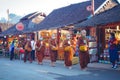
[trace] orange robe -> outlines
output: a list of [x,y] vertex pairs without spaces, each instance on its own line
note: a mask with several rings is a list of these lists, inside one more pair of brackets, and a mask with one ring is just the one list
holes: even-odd
[[[82,69],[86,68],[88,63],[89,63],[90,60],[88,50],[84,52],[80,51],[80,48],[79,51],[79,58],[80,62],[79,60],[81,68]],[[81,37],[79,38],[78,39],[78,49],[81,45],[85,45],[84,41],[85,39],[87,42],[88,45],[88,41],[86,38],[84,39]]]
[[[69,66],[67,67],[72,66],[72,61],[73,55],[72,46],[71,49],[68,51],[64,51],[64,60],[65,66]],[[64,48],[68,46],[70,46],[70,43],[69,45],[68,40],[65,40],[63,46],[64,44]],[[71,40],[70,42],[72,43]]]
[[27,47],[27,48],[25,47],[25,51],[24,58],[24,62],[26,62],[28,57],[29,60],[31,64],[32,63],[31,54],[30,56],[31,51],[29,51],[26,49],[29,48],[33,49],[32,48],[30,44],[30,41],[29,41],[27,42],[26,42],[25,46],[28,46]]
[[52,39],[50,42],[50,54],[51,62],[56,62],[58,54],[58,50],[52,50],[53,45],[54,46],[57,47],[57,43],[55,39]]
[[36,46],[36,54],[38,62],[42,62],[44,57],[45,46],[44,41],[42,45],[41,46],[41,41],[37,41]]

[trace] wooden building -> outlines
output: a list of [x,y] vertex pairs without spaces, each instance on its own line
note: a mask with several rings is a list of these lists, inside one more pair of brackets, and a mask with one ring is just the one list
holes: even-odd
[[120,40],[120,5],[118,5],[114,7],[113,8],[99,14],[94,16],[91,18],[81,23],[76,25],[76,27],[84,27],[89,28],[93,28],[97,31],[94,32],[97,37],[97,41],[98,45],[97,43],[98,47],[97,45],[98,49],[99,57],[102,55],[105,57],[110,57],[105,55],[108,55],[108,49],[107,51],[108,45],[108,40],[110,37],[110,33],[113,32],[115,33],[117,39]]

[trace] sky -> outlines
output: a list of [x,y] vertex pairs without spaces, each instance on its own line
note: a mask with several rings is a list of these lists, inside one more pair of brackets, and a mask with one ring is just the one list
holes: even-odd
[[71,4],[78,3],[85,1],[88,1],[86,0],[0,0],[0,18],[3,17],[7,18],[7,9],[9,9],[9,13],[14,13],[20,16],[23,16],[28,14],[31,13],[38,11],[46,13],[47,15],[55,9],[62,7],[67,6]]
[[7,9],[9,9],[9,13],[14,13],[21,16],[28,15],[26,14],[32,13],[38,11],[46,13],[47,15],[55,9],[62,7],[67,6],[71,4],[77,3],[85,1],[88,1],[86,0],[0,0],[0,18],[3,17],[7,18]]

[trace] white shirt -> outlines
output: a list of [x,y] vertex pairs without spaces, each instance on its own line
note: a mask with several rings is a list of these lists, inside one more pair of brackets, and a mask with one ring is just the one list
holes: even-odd
[[31,42],[32,51],[33,50],[35,50],[35,47],[36,43],[33,39]]

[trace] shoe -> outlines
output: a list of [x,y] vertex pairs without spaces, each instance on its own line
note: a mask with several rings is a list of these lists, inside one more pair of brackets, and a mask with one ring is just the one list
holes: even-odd
[[64,66],[65,67],[66,67],[65,63]]
[[82,68],[84,69],[80,69],[83,71],[87,71],[87,68]]
[[40,65],[43,65],[43,63],[40,63]]
[[114,66],[111,67],[114,68]]
[[50,66],[55,67],[55,64],[53,63],[50,64],[52,65]]
[[118,66],[119,65],[115,64],[115,67],[118,68]]
[[116,69],[118,67],[116,66],[112,66],[113,69]]
[[55,65],[50,65],[53,67],[55,67]]
[[114,66],[113,69],[116,69],[118,67]]
[[73,67],[69,67],[70,71],[72,68]]
[[111,67],[114,69],[118,68],[118,65],[116,63],[115,65]]

